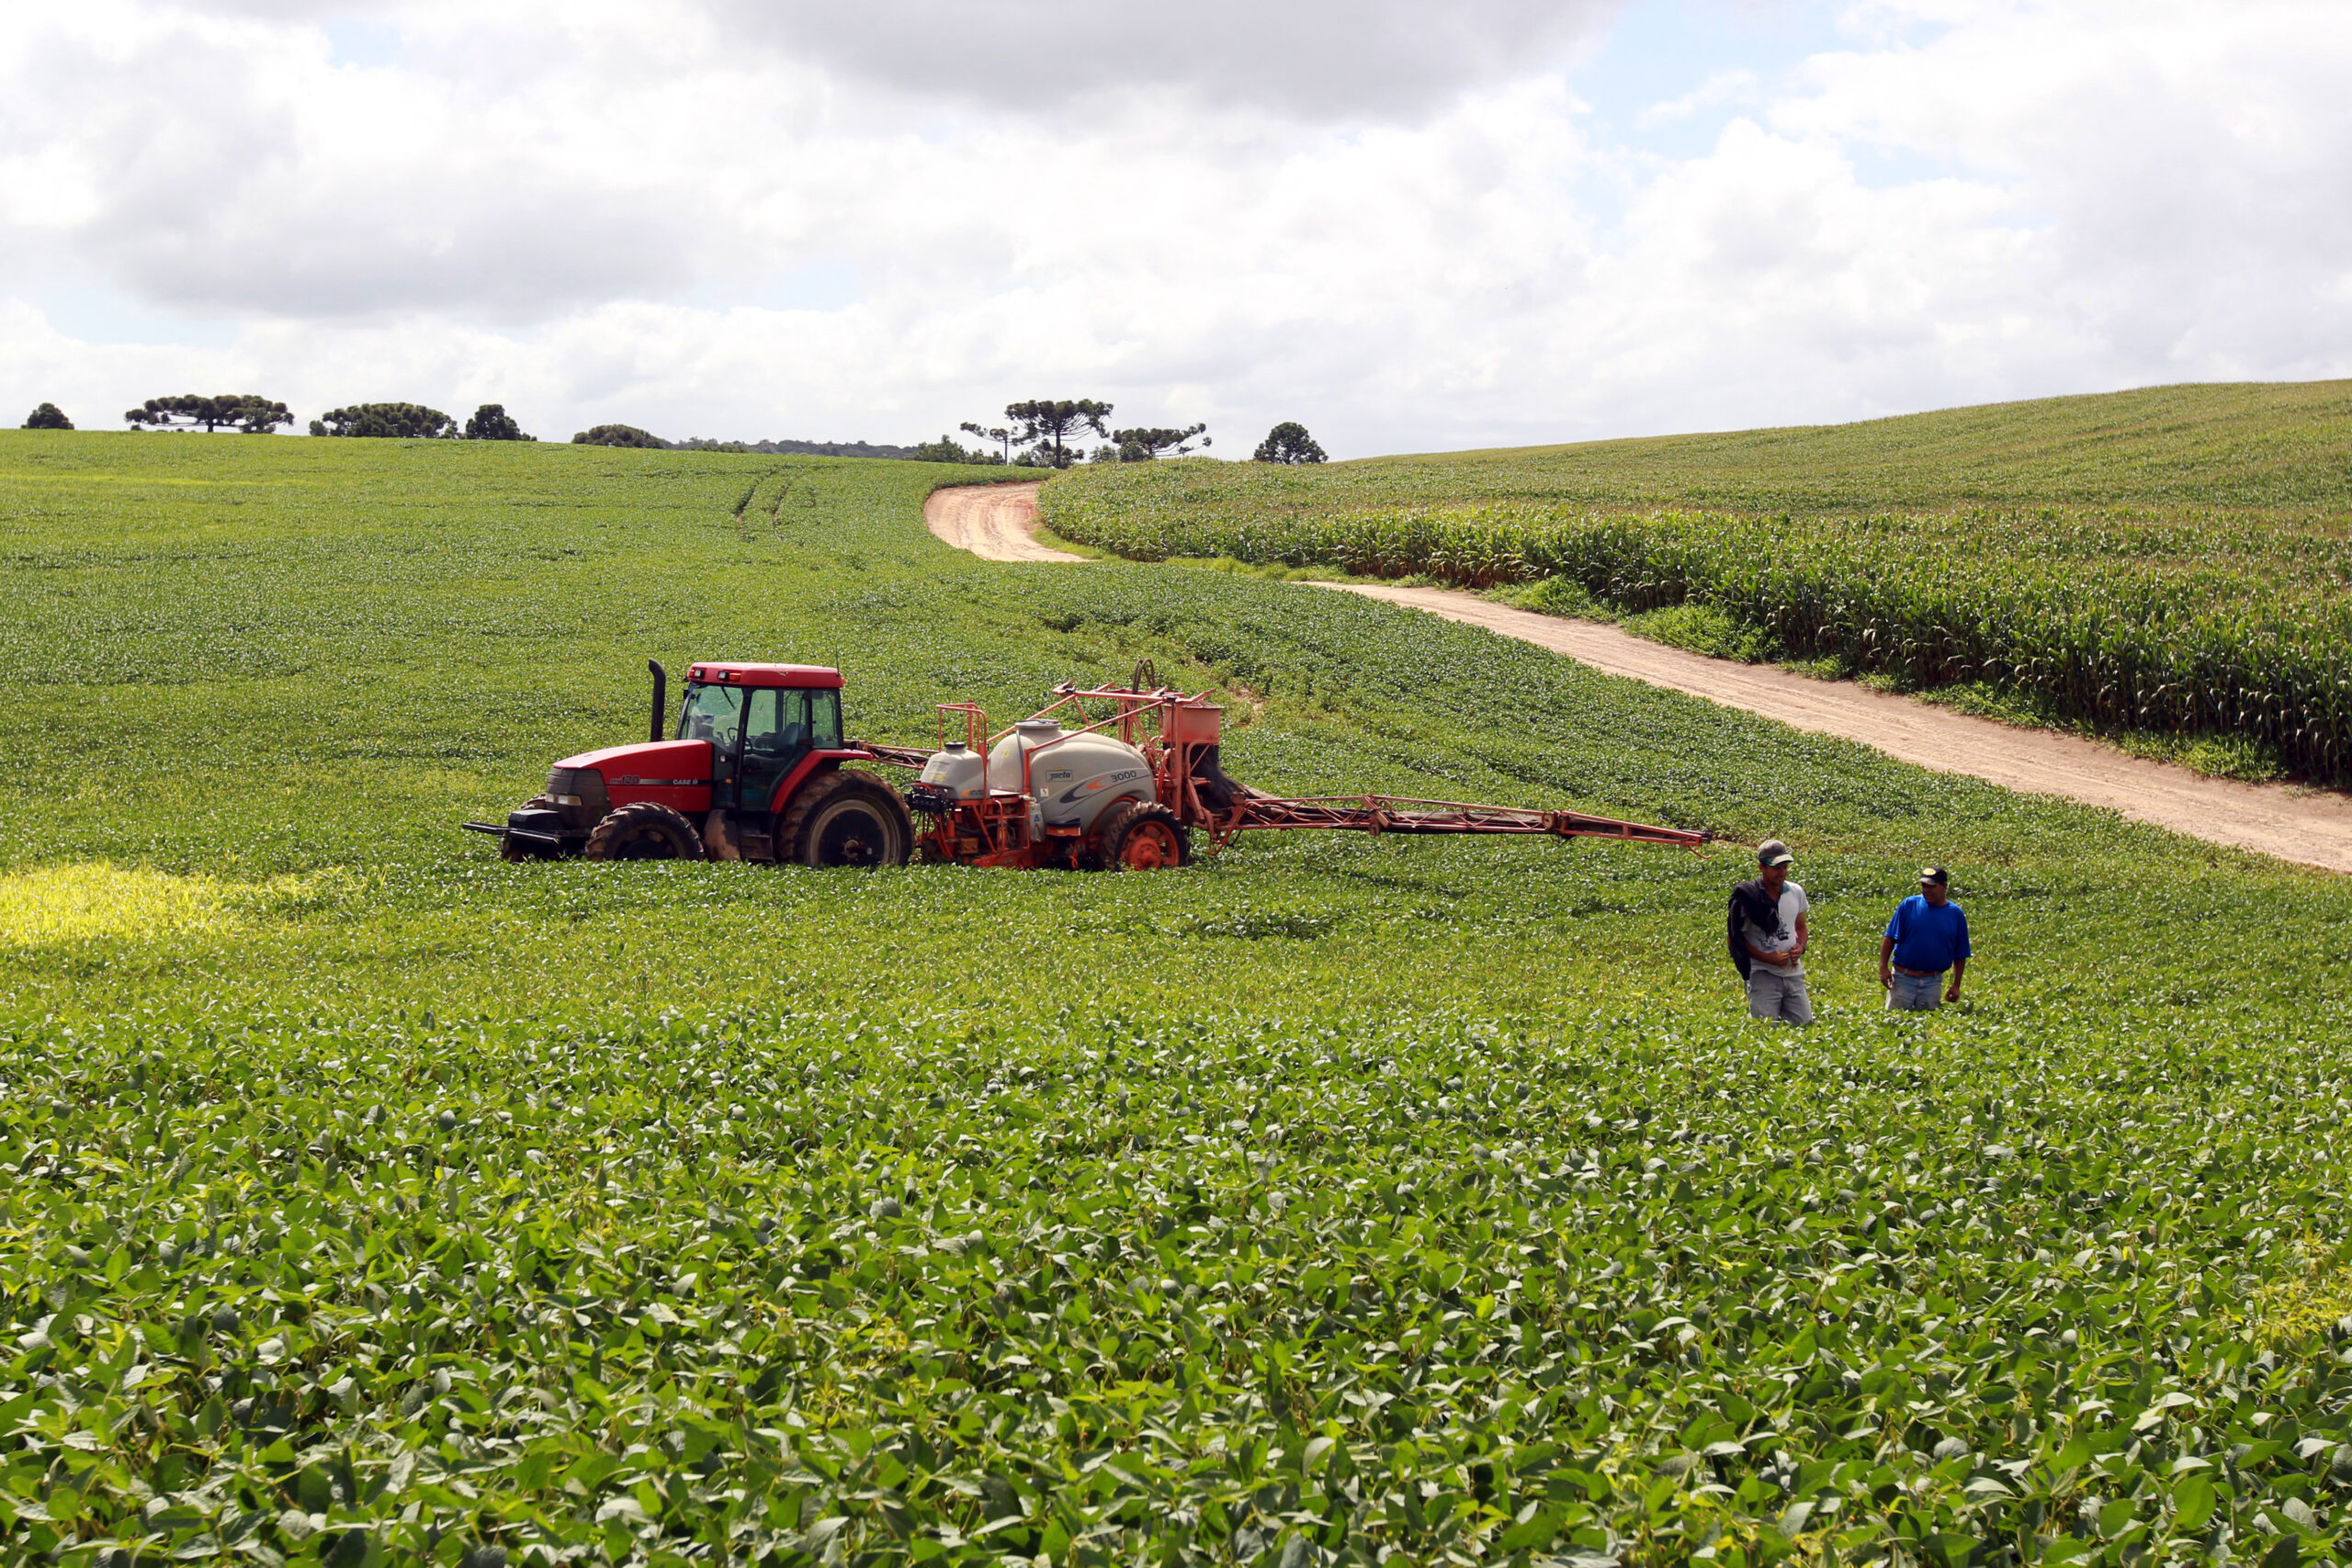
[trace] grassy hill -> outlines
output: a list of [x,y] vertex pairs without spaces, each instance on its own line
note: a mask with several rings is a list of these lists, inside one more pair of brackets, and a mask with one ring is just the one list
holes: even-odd
[[2180,388],[1986,407],[1847,425],[1363,461],[1300,469],[1197,461],[1083,470],[1048,488],[1044,514],[1062,536],[1136,558],[1209,558],[1519,590],[1530,607],[1610,616],[1679,611],[1645,627],[1706,652],[1815,663],[1832,674],[1871,673],[2006,716],[2084,728],[2168,753],[2222,758],[2240,773],[2352,784],[2352,383]]
[[1758,514],[1830,514],[2052,506],[2135,509],[2165,513],[2226,508],[2338,518],[2352,512],[2352,381],[2177,386],[1956,409],[1848,423],[1362,459],[1306,471],[1226,465],[1263,504],[1334,505],[1441,504],[1477,499],[1541,502],[1603,508],[1677,508]]
[[[922,498],[970,471],[879,462],[568,447],[0,434],[0,1304],[8,1332],[0,1522],[30,1552],[349,1562],[1177,1560],[1770,1562],[1788,1554],[2103,1561],[2285,1552],[2334,1517],[2345,1379],[2329,1327],[2351,1304],[2333,1238],[2348,1004],[2321,983],[2352,958],[2346,886],[1770,726],[1389,607],[1261,581],[1140,565],[989,567],[927,536]],[[916,741],[953,696],[1016,715],[1052,680],[1159,670],[1232,694],[1228,770],[1270,791],[1367,789],[1585,807],[1798,844],[1823,1022],[1802,1036],[1746,1023],[1722,950],[1721,898],[1744,853],[1268,835],[1182,874],[826,874],[738,865],[507,865],[453,825],[519,801],[560,754],[641,732],[646,656],[839,659],[854,730]],[[1952,863],[1979,945],[1969,1005],[1922,1020],[1878,1012],[1877,932],[1922,857]]]

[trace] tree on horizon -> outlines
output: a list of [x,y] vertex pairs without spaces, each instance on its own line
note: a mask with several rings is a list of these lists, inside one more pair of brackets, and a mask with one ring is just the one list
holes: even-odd
[[966,448],[944,433],[936,441],[919,444],[908,453],[909,460],[985,466],[1005,466],[1009,457],[978,448]]
[[595,426],[586,431],[578,433],[571,438],[573,444],[639,448],[664,448],[667,443],[641,428],[621,423],[609,423]]
[[28,430],[53,430],[71,431],[75,428],[72,421],[52,402],[42,401],[28,416],[22,428]]
[[1013,436],[1012,429],[1005,427],[984,427],[976,423],[967,421],[961,423],[959,427],[962,431],[999,444],[1002,450],[1001,461],[1007,464],[1012,462]]
[[314,436],[373,438],[453,439],[459,434],[454,419],[440,411],[422,405],[395,402],[357,404],[331,412],[310,423],[309,431]]
[[277,425],[291,425],[296,422],[283,402],[270,400],[254,394],[227,394],[209,396],[186,394],[148,400],[140,407],[127,411],[123,418],[133,427],[201,426],[209,434],[222,425],[232,425],[246,434],[271,434]]
[[1204,422],[1183,429],[1137,428],[1112,432],[1111,438],[1116,448],[1116,460],[1123,462],[1152,461],[1165,456],[1183,456],[1193,449],[1190,445],[1197,436],[1200,448],[1206,448],[1214,443],[1204,434],[1207,428]]
[[1311,436],[1303,425],[1294,421],[1277,423],[1253,453],[1253,460],[1258,462],[1292,465],[1318,464],[1328,461],[1325,451]]
[[1030,466],[1064,469],[1072,467],[1079,458],[1069,444],[1080,431],[1091,430],[1099,436],[1109,435],[1106,422],[1114,408],[1110,403],[1088,400],[1034,400],[1008,404],[1004,412],[1012,428],[1012,441],[1031,447],[1022,457]]
[[523,432],[517,422],[508,414],[502,404],[486,403],[480,406],[465,425],[464,437],[469,440],[489,440],[531,442],[537,439]]

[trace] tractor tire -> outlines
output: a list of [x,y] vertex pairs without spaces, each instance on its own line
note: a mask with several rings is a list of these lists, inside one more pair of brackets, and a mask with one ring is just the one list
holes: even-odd
[[673,808],[655,802],[639,802],[621,807],[606,815],[591,832],[582,852],[583,858],[594,861],[655,860],[699,861],[706,858],[703,842],[690,820]]
[[782,814],[775,837],[777,861],[820,868],[893,866],[906,865],[914,842],[911,817],[902,798],[878,777],[862,771],[842,769],[810,780],[797,791]]
[[1191,863],[1190,832],[1167,806],[1125,801],[1108,807],[1102,821],[1100,865],[1111,871],[1142,871],[1178,868]]

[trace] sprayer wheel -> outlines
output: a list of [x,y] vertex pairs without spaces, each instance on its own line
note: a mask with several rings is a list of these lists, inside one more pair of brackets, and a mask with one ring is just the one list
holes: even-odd
[[698,861],[705,858],[704,844],[690,820],[672,807],[656,802],[641,801],[621,807],[606,815],[590,834],[582,852],[584,859],[598,861],[641,860]]
[[1116,871],[1141,871],[1176,868],[1188,864],[1191,859],[1190,833],[1169,807],[1155,804],[1122,802],[1106,810],[1102,827],[1101,864]]

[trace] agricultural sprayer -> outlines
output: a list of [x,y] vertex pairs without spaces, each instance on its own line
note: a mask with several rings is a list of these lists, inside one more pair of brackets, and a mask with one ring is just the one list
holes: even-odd
[[[1317,829],[1410,834],[1493,834],[1600,838],[1697,849],[1707,835],[1575,813],[1374,795],[1282,799],[1228,779],[1219,760],[1223,709],[1206,697],[1161,687],[1147,663],[1127,687],[1055,686],[1049,705],[995,734],[977,704],[939,704],[940,744],[932,750],[871,744],[842,738],[838,671],[798,664],[707,662],[694,664],[672,734],[665,737],[667,676],[655,662],[650,739],[567,758],[554,765],[546,792],[510,814],[505,825],[466,822],[467,829],[498,837],[505,859],[743,859],[819,866],[895,865],[912,860],[993,866],[1147,870],[1189,863],[1196,834],[1219,848],[1242,831]],[[900,791],[870,770],[878,764],[918,770],[917,781]]]

